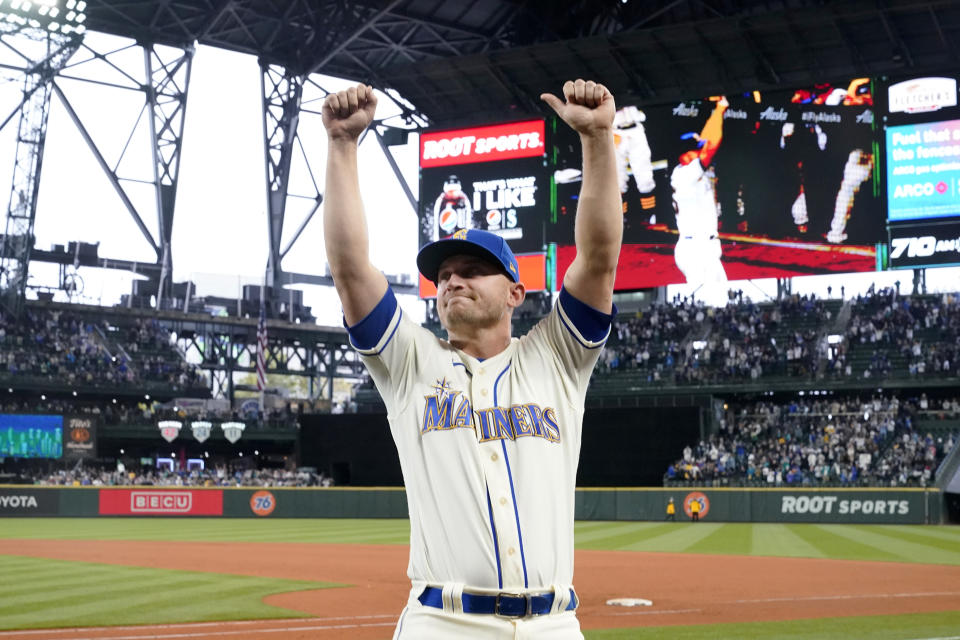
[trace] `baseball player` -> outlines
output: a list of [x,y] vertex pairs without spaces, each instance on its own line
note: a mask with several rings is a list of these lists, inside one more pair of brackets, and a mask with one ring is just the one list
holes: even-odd
[[716,283],[724,283],[728,280],[721,261],[721,247],[718,235],[718,209],[714,182],[715,175],[711,164],[722,140],[723,115],[729,105],[727,99],[721,97],[698,137],[699,149],[689,151],[680,156],[679,162],[670,175],[679,238],[675,250],[675,262],[689,284],[700,288],[701,295],[708,299],[713,295]]
[[623,195],[627,194],[629,173],[633,174],[637,189],[640,194],[641,209],[652,210],[656,205],[654,190],[656,186],[654,178],[651,160],[652,155],[644,129],[645,114],[635,106],[630,105],[617,110],[614,120],[614,136],[616,151],[618,178],[620,191]]
[[861,187],[871,176],[873,168],[873,154],[865,152],[858,148],[849,153],[844,169],[842,182],[836,197],[835,206],[830,229],[826,236],[828,243],[842,243],[847,239],[846,226],[853,208],[855,198]]
[[405,317],[383,275],[371,264],[358,178],[357,139],[373,118],[377,101],[371,88],[363,85],[328,96],[322,110],[329,141],[324,220],[326,251],[352,344],[357,349],[384,399],[406,486],[411,529],[411,548],[408,572],[412,587],[394,634],[394,639],[504,638],[581,639],[573,579],[574,491],[587,382],[615,315],[611,294],[623,231],[612,130],[614,98],[602,85],[581,80],[563,85],[563,100],[547,93],[540,97],[581,136],[584,167],[576,224],[577,256],[565,275],[562,291],[548,315],[522,338],[511,337],[511,317],[526,295],[515,257],[502,238],[480,229],[465,229],[422,248],[417,257],[418,270],[437,284],[437,311],[449,337],[442,340]]

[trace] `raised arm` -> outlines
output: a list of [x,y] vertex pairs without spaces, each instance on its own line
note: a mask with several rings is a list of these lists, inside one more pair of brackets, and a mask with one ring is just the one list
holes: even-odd
[[350,326],[355,325],[374,309],[385,293],[388,285],[385,277],[369,260],[369,240],[359,183],[358,160],[358,138],[374,118],[377,100],[371,87],[361,84],[356,87],[327,96],[322,108],[322,119],[328,135],[328,148],[323,213],[326,255],[337,292],[342,304],[345,321]]
[[583,158],[582,181],[575,222],[575,238],[577,253],[564,278],[564,286],[568,292],[581,301],[604,313],[611,313],[613,288],[622,240],[623,222],[621,198],[618,183],[612,127],[615,110],[614,98],[603,85],[578,79],[566,82],[563,87],[564,101],[549,93],[540,96],[580,136]]
[[700,151],[700,161],[703,168],[708,167],[711,163],[714,156],[719,148],[723,135],[723,116],[729,105],[726,97],[721,97],[715,107],[701,131],[700,138],[704,143]]

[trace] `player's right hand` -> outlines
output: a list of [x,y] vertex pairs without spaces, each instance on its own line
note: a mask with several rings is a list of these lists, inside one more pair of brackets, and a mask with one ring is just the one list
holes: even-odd
[[612,128],[616,108],[613,96],[603,85],[595,82],[578,79],[574,81],[567,81],[563,86],[564,101],[549,93],[541,94],[540,98],[546,103],[572,128],[583,136],[598,133],[608,133]]
[[371,86],[359,84],[355,87],[328,95],[323,104],[322,111],[322,120],[330,139],[356,140],[371,123],[375,115],[377,99]]

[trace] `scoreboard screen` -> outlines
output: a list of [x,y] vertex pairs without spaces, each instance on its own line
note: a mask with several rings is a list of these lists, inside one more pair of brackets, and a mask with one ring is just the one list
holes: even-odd
[[[877,159],[879,148],[871,82],[861,77],[839,85],[824,84],[792,91],[705,97],[658,105],[625,105],[618,110],[614,123],[618,178],[624,210],[624,244],[615,288],[623,291],[692,281],[699,259],[677,260],[684,237],[719,240],[719,263],[727,280],[876,270],[878,245],[887,241]],[[561,122],[555,126],[557,208],[547,227],[547,240],[557,243],[557,283],[573,257],[573,224],[579,188],[581,158],[576,135]],[[695,254],[711,248],[701,243]]]
[[58,459],[63,456],[63,417],[58,415],[0,414],[0,457],[23,458],[51,458]]

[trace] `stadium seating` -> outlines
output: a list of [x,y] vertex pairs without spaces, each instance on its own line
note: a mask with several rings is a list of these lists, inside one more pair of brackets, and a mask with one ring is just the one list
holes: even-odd
[[131,318],[129,326],[117,327],[104,321],[94,322],[64,310],[28,307],[16,322],[0,314],[0,382],[22,389],[115,389],[142,394],[147,393],[199,397],[209,396],[208,386],[197,368],[187,363],[171,343],[169,334],[154,321]]
[[901,402],[896,395],[867,397],[841,397],[826,399],[797,398],[787,401],[754,401],[731,405],[717,433],[695,446],[687,446],[663,477],[666,485],[761,486],[926,486],[932,483],[938,466],[960,437],[960,402],[952,397],[932,404],[924,395]]

